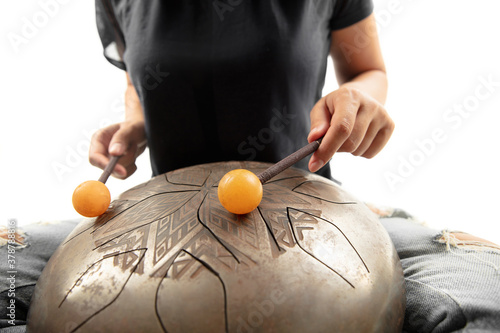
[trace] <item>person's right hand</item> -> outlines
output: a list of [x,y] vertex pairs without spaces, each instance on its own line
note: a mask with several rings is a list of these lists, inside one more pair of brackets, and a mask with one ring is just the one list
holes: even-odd
[[135,122],[127,121],[119,123],[115,124],[103,128],[94,133],[91,140],[89,155],[89,161],[94,166],[104,169],[108,163],[110,155],[119,156],[123,155],[119,160],[114,169],[112,175],[117,178],[124,179],[133,174],[137,169],[135,162],[137,157],[146,149],[146,139],[144,121],[138,121]]

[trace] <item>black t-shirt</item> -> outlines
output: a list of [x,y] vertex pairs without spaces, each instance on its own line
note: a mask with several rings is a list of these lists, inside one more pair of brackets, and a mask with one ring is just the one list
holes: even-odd
[[[186,0],[178,1],[156,0],[96,0],[97,25],[106,57],[110,62],[129,73],[140,98],[145,115],[147,136],[153,173],[155,175],[186,166],[217,161],[244,160],[276,162],[306,144],[310,125],[309,112],[320,97],[324,82],[332,30],[344,28],[366,18],[373,10],[372,0]],[[307,170],[307,158],[295,165]],[[330,170],[326,166],[319,173],[330,178]]]

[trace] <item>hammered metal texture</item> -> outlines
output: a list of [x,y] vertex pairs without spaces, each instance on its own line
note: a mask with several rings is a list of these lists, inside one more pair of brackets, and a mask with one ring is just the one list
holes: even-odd
[[270,164],[251,162],[228,162],[194,166],[158,176],[125,192],[113,201],[107,212],[98,218],[83,220],[61,245],[50,260],[37,284],[28,319],[28,332],[401,332],[404,312],[404,292],[401,266],[393,245],[385,230],[367,207],[329,180],[301,170],[288,169],[265,184],[262,202],[254,212],[240,216],[227,212],[220,204],[217,197],[217,183],[225,173],[235,168],[246,168],[258,174]]

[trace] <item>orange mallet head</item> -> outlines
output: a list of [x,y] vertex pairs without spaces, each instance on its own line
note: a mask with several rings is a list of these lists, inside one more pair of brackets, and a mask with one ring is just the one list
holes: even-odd
[[121,156],[112,156],[109,162],[98,181],[92,180],[84,182],[77,187],[73,193],[72,200],[74,209],[81,215],[87,217],[96,217],[103,214],[107,209],[111,201],[111,196],[109,190],[105,184],[120,157]]

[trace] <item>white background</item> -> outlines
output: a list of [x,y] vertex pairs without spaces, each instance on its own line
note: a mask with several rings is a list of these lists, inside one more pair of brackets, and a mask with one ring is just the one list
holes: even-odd
[[[361,200],[405,209],[434,227],[465,231],[500,243],[499,190],[500,185],[498,151],[497,145],[500,141],[500,85],[487,97],[480,101],[460,124],[447,121],[443,118],[449,108],[473,101],[481,77],[500,83],[500,41],[498,37],[500,4],[499,0],[415,0],[375,1],[380,37],[389,77],[390,87],[387,108],[397,124],[394,135],[384,151],[371,161],[339,153],[332,160],[333,175],[343,182],[345,188]],[[71,196],[75,187],[85,180],[98,178],[101,172],[86,162],[89,136],[98,127],[122,120],[125,74],[108,63],[102,55],[102,49],[95,25],[94,1],[60,1],[45,21],[41,3],[52,1],[23,0],[0,2],[0,197],[0,223],[6,224],[9,218],[16,218],[20,225],[34,222],[78,218],[72,207]],[[139,171],[126,181],[110,179],[107,184],[114,196],[151,177],[147,152],[138,160]],[[416,143],[431,139],[435,129],[441,129],[447,139],[423,153]],[[337,88],[330,65],[324,93]],[[26,36],[25,22],[37,23],[41,26]],[[392,187],[386,179],[388,173],[402,177]],[[22,44],[13,47],[13,35],[25,38]],[[412,170],[402,168],[402,160],[412,161]]]

